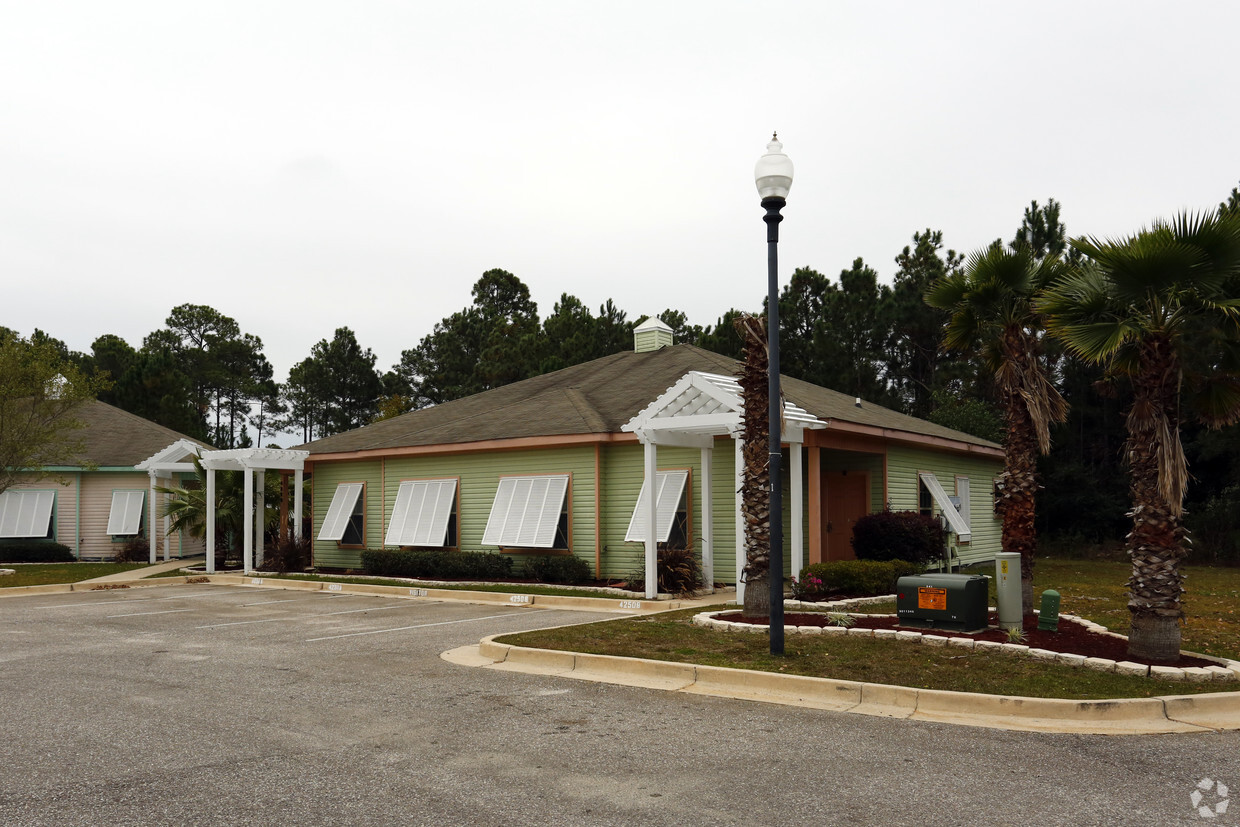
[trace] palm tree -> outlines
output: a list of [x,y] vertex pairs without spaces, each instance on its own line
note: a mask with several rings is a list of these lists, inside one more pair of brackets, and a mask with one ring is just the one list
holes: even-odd
[[1050,446],[1049,424],[1065,420],[1068,406],[1052,382],[1042,353],[1042,322],[1032,303],[1033,296],[1062,271],[1057,257],[1038,258],[1027,245],[1019,244],[1012,251],[996,244],[972,254],[963,270],[953,271],[932,284],[925,297],[928,304],[951,312],[943,344],[946,349],[967,351],[979,348],[985,364],[993,373],[1004,417],[1005,465],[997,508],[1002,516],[1002,549],[1021,555],[1022,604],[1025,615],[1032,611],[1033,596],[1032,577],[1036,550],[1035,501],[1037,487],[1037,452],[1048,453]]
[[746,617],[768,617],[770,612],[770,529],[771,523],[768,430],[769,398],[767,336],[764,321],[748,314],[741,314],[734,319],[734,327],[744,343],[744,358],[738,378],[743,406],[742,435],[743,468],[741,494],[741,507],[744,524],[746,563],[740,575],[745,584],[742,614]]
[[1221,427],[1240,420],[1240,215],[1220,213],[1201,215],[1183,214],[1166,223],[1161,221],[1131,237],[1116,240],[1076,239],[1071,243],[1090,260],[1079,270],[1055,282],[1035,305],[1047,316],[1048,327],[1073,353],[1132,380],[1133,402],[1126,416],[1126,454],[1130,475],[1133,529],[1125,541],[1133,570],[1128,582],[1131,619],[1129,656],[1170,663],[1180,656],[1183,580],[1180,565],[1189,550],[1181,520],[1189,473],[1179,433],[1182,420],[1193,417],[1209,427]]

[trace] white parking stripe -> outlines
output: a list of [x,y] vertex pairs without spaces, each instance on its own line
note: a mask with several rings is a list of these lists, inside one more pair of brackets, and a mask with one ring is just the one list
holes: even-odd
[[194,611],[193,609],[179,609],[175,610],[170,610],[124,614],[118,615],[106,616],[108,619],[126,617],[164,614],[171,613],[180,613]]
[[283,621],[287,621],[289,617],[274,618],[246,621],[241,621],[213,624],[195,627],[195,629],[204,629],[215,628],[239,625],[246,625],[275,622]]
[[[485,620],[514,617],[519,615],[509,614],[423,624],[393,628],[351,633],[308,639],[304,642],[311,642],[377,634],[446,625]],[[531,614],[553,611],[549,609],[535,610],[524,612],[518,616],[527,616]]]
[[[245,621],[228,622],[194,627],[196,629],[216,628],[239,625],[247,625],[291,620],[288,616],[284,617]],[[393,609],[408,608],[418,604],[411,604],[407,606],[400,605],[396,606],[377,607],[313,614],[308,617],[316,617]]]
[[416,604],[401,605],[378,607],[371,607],[360,609],[336,611],[336,612],[321,613],[313,616],[321,616],[336,615],[365,612],[386,610],[416,607]]

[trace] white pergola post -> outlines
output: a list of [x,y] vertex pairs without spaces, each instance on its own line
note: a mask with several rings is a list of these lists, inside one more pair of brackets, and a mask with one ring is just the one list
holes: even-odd
[[[171,520],[169,515],[165,514],[163,518],[163,559],[167,563],[170,559],[170,532]],[[164,501],[168,502],[168,495],[164,495]]]
[[298,467],[295,471],[295,480],[294,503],[293,526],[292,534],[295,540],[301,540],[302,524],[303,494],[303,469]]
[[255,546],[254,552],[256,568],[261,568],[264,561],[265,529],[265,471],[261,468],[255,471],[256,496],[254,522]]
[[743,455],[743,440],[739,433],[734,436],[735,456],[735,467],[734,471],[735,485],[735,555],[736,567],[735,572],[737,601],[739,605],[743,605],[745,585],[742,576],[743,570],[746,562],[744,520],[742,509],[743,500],[742,493],[744,460]]
[[156,471],[152,470],[148,472],[149,480],[148,507],[148,518],[147,522],[149,541],[149,562],[153,565],[157,560],[157,525],[156,492]]
[[216,489],[215,468],[206,467],[206,492],[205,497],[206,519],[206,572],[212,575],[215,571],[215,543],[216,515],[215,511]]
[[700,477],[701,509],[702,565],[704,584],[708,590],[713,591],[714,584],[713,527],[713,488],[712,481],[713,447],[701,448]]
[[644,484],[645,501],[640,505],[646,516],[645,559],[645,598],[652,600],[657,598],[657,446],[652,440],[644,444]]
[[243,573],[247,573],[253,570],[254,557],[253,559],[254,525],[252,518],[254,505],[254,485],[253,472],[245,467],[242,471],[244,476],[243,511]]
[[802,443],[789,443],[790,454],[791,502],[791,574],[799,578],[804,565],[803,530],[803,491],[802,476],[803,472]]

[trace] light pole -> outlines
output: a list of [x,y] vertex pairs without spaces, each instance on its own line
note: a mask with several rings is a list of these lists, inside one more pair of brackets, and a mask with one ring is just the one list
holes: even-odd
[[782,655],[784,651],[782,492],[781,485],[782,474],[780,421],[781,417],[777,251],[779,224],[782,220],[781,209],[785,206],[793,175],[793,163],[782,151],[782,145],[774,132],[765,154],[760,157],[755,167],[755,181],[765,213],[764,220],[767,226],[768,264],[768,382],[769,404],[768,411],[770,496],[769,565],[770,606],[769,610],[771,655]]

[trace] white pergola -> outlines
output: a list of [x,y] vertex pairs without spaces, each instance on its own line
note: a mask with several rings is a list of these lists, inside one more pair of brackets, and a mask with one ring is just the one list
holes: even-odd
[[[295,475],[293,537],[300,540],[304,463],[310,452],[285,449],[257,448],[201,451],[200,458],[207,475],[206,501],[208,505],[206,520],[207,572],[214,573],[215,519],[215,475],[217,471],[244,471],[243,514],[247,515],[243,523],[243,568],[249,572],[262,563],[262,548],[265,472],[269,470],[293,471]],[[256,561],[255,556],[255,535],[258,539]]]
[[[695,371],[690,371],[623,426],[622,431],[634,433],[644,447],[645,500],[638,505],[646,517],[645,556],[646,598],[656,598],[657,540],[653,528],[657,523],[657,499],[656,495],[657,451],[660,445],[701,449],[701,525],[703,574],[709,584],[714,581],[714,559],[711,486],[714,442],[716,436],[730,436],[734,441],[736,491],[735,506],[737,598],[743,601],[745,584],[739,579],[746,560],[741,502],[743,406],[739,383],[731,377]],[[796,447],[791,452],[791,537],[792,569],[799,572],[804,560],[802,521],[802,459],[800,450],[805,430],[825,428],[827,424],[803,409],[785,400],[783,406],[782,441]]]
[[[157,477],[171,478],[174,473],[195,473],[193,458],[198,457],[203,448],[199,444],[187,439],[180,439],[146,460],[135,466],[136,470],[148,471],[149,480],[148,508],[149,562],[154,565],[157,560],[157,540],[155,528],[157,518],[156,497]],[[168,533],[170,518],[165,514],[163,529],[163,559],[166,563],[170,557]]]

